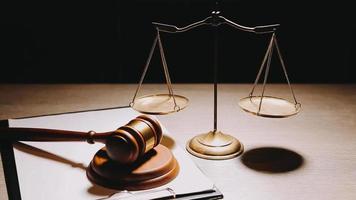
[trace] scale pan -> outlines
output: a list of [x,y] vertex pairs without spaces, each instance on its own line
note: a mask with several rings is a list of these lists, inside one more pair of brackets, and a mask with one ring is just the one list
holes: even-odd
[[262,103],[260,111],[258,111],[259,109],[259,105],[261,100],[261,96],[250,96],[248,97],[242,98],[239,102],[239,106],[245,111],[259,116],[266,117],[275,118],[279,118],[288,117],[297,114],[300,110],[300,104],[295,104],[284,99],[270,96],[264,96],[262,99]]
[[138,98],[132,103],[131,107],[137,111],[145,114],[158,115],[168,114],[170,113],[177,112],[185,108],[188,104],[189,100],[185,97],[179,95],[161,94],[153,94],[155,95],[151,95],[143,96]]

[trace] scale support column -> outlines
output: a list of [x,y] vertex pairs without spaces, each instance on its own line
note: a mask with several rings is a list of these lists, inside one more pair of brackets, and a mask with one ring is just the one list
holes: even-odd
[[[218,130],[217,126],[218,122],[218,111],[217,107],[218,93],[218,67],[219,59],[218,61],[219,38],[219,32],[218,25],[220,24],[216,24],[213,26],[214,36],[214,59],[213,63],[214,81],[214,126],[213,130],[196,136],[187,142],[186,148],[188,152],[200,158],[217,160],[226,159],[232,158],[237,156],[243,152],[243,145],[235,138],[229,135],[225,134]],[[213,17],[218,17],[219,11],[213,13]],[[214,21],[217,22],[217,20]]]

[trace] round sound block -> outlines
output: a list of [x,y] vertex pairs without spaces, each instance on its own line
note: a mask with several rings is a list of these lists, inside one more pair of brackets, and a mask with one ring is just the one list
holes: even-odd
[[119,164],[111,160],[107,155],[106,148],[103,148],[97,152],[87,169],[87,176],[89,180],[95,184],[114,189],[123,190],[141,190],[153,188],[163,185],[171,181],[178,175],[179,169],[178,163],[169,149],[162,145],[158,145],[153,149],[145,154],[144,156],[134,163],[129,165]]

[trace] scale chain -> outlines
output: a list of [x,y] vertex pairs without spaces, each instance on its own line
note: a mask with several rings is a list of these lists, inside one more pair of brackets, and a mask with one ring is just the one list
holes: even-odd
[[141,76],[140,81],[133,98],[132,103],[131,101],[130,106],[132,106],[133,105],[135,100],[138,93],[141,88],[142,84],[146,74],[151,60],[153,55],[154,50],[156,46],[158,38],[158,36],[156,36],[154,40],[153,44],[149,53],[149,56],[146,62],[143,72]]
[[[274,44],[273,46],[274,43],[273,43],[269,52],[268,55],[267,65],[266,70],[264,75],[264,79],[262,92],[260,100],[259,107],[257,114],[259,115],[261,108],[264,95],[265,91],[265,88],[267,80],[269,73],[270,65],[273,52],[273,48]],[[272,36],[272,42],[274,39],[274,34],[275,36],[274,32]]]
[[159,30],[157,28],[157,32],[158,42],[161,58],[163,67],[166,80],[168,89],[169,91],[170,97],[172,97],[174,102],[174,110],[178,109],[177,110],[179,111],[180,109],[176,102],[175,96],[174,95],[170,78],[170,76],[167,64],[164,53],[163,47],[160,36]]
[[160,36],[159,30],[157,30],[158,41],[159,49],[161,57],[161,61],[163,66],[164,73],[167,84],[168,90],[169,90],[169,94],[172,95],[172,90],[170,86],[170,79],[167,71],[168,71],[167,63],[165,57],[163,47]]
[[281,54],[277,41],[277,39],[275,35],[273,35],[274,39],[274,44],[276,48],[278,55],[279,58],[284,72],[285,77],[287,81],[290,91],[292,94],[294,101],[295,101],[295,105],[298,105],[299,104],[296,99],[295,94],[291,85],[289,79],[285,65],[284,61]]
[[265,65],[265,63],[269,54],[270,51],[272,47],[273,41],[273,36],[272,36],[268,46],[267,50],[265,54],[261,65],[257,76],[254,83],[253,87],[249,95],[250,97],[254,95],[253,94],[259,80]]

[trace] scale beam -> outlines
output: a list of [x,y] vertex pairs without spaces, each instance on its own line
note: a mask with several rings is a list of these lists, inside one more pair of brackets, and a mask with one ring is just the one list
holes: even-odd
[[155,22],[152,22],[153,26],[160,31],[170,33],[179,33],[188,31],[204,25],[215,26],[213,27],[219,26],[223,24],[226,24],[234,28],[242,31],[255,33],[258,34],[272,33],[276,31],[276,29],[281,25],[277,24],[265,25],[261,26],[249,27],[241,25],[230,20],[222,16],[221,16],[219,11],[213,11],[211,15],[203,20],[199,21],[193,23],[183,27],[179,27],[172,25]]

